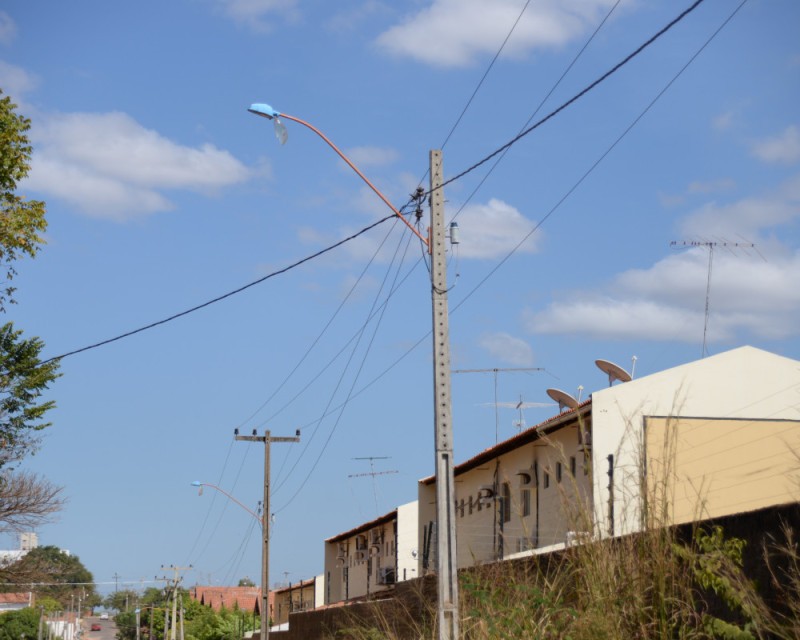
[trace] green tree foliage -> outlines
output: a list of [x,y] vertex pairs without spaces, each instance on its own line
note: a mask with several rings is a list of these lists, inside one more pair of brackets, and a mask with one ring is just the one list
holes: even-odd
[[28,607],[23,609],[8,612],[0,616],[0,640],[19,640],[24,637],[32,640],[37,637],[39,627],[40,613],[32,608]]
[[54,546],[44,546],[32,550],[21,559],[18,564],[22,565],[23,570],[39,578],[35,581],[48,584],[35,587],[36,596],[53,598],[61,604],[63,610],[67,610],[73,601],[77,606],[78,596],[82,597],[87,606],[91,606],[89,601],[95,595],[93,574],[82,564],[78,556],[68,555]]
[[122,612],[136,609],[140,599],[138,592],[131,590],[120,590],[108,595],[103,601],[103,605],[106,609],[115,610]]
[[0,288],[0,311],[5,310],[5,304],[13,302],[12,297],[14,290],[10,283],[16,273],[14,266],[15,261],[24,256],[34,257],[44,241],[41,234],[46,230],[45,205],[42,201],[28,200],[23,196],[16,193],[18,183],[29,174],[32,149],[26,133],[30,128],[30,120],[16,113],[17,105],[13,103],[9,97],[0,97],[0,265],[0,269],[5,271],[6,285]]
[[41,364],[38,358],[44,343],[37,338],[25,339],[21,337],[22,331],[15,331],[12,322],[0,327],[0,467],[11,466],[26,454],[32,452],[38,443],[35,433],[51,425],[43,420],[44,413],[54,407],[54,401],[42,402],[40,398],[51,382],[58,377],[59,361]]
[[246,577],[239,580],[238,585],[240,587],[254,587],[256,586],[254,582],[248,577]]

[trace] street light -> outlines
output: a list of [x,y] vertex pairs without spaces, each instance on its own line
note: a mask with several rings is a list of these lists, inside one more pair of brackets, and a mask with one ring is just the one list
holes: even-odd
[[199,495],[202,495],[203,491],[203,487],[210,487],[215,489],[223,494],[240,506],[253,516],[263,528],[265,521],[254,512],[235,498],[233,496],[216,485],[193,480],[190,485],[199,487]]
[[383,201],[425,244],[431,257],[431,276],[433,336],[434,427],[435,455],[437,544],[437,611],[439,640],[456,640],[458,636],[458,592],[455,509],[455,493],[453,451],[449,343],[449,316],[447,300],[446,250],[445,245],[443,182],[441,150],[431,150],[430,155],[430,199],[431,223],[428,238],[423,237],[419,232],[327,137],[309,123],[279,111],[264,103],[251,104],[248,111],[273,121],[279,141],[284,144],[289,136],[279,117],[296,122],[310,129],[325,141]]
[[313,131],[327,143],[359,176],[398,217],[427,245],[428,241],[419,232],[391,203],[364,175],[341,150],[328,139],[325,135],[312,125],[298,118],[277,111],[267,104],[261,103],[255,103],[248,108],[248,112],[264,117],[273,121],[277,137],[282,146],[288,139],[288,133],[279,116],[303,125]]
[[269,614],[267,610],[269,599],[268,572],[269,540],[269,531],[267,518],[268,508],[268,491],[265,484],[265,502],[263,506],[263,514],[262,518],[230,494],[214,484],[197,481],[193,481],[191,485],[199,487],[199,495],[202,495],[203,487],[210,487],[217,490],[240,506],[253,516],[260,523],[262,530],[262,575],[261,614],[260,618],[261,622],[261,631],[260,635],[263,640],[268,640],[269,634]]

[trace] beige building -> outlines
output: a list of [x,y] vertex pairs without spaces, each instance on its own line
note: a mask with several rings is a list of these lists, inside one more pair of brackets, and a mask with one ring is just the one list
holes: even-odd
[[[645,505],[664,507],[663,523],[677,524],[738,513],[800,500],[800,362],[750,347],[743,347],[596,391],[589,400],[479,454],[455,467],[457,566],[464,567],[575,542],[587,536],[615,536],[640,529]],[[420,573],[435,570],[435,477],[418,482],[419,520],[418,534]]]
[[396,582],[417,577],[416,541],[417,533],[417,503],[413,502],[402,506],[376,519],[333,537],[325,541],[325,586],[324,603],[328,604],[369,598],[391,589]]
[[[586,529],[592,513],[590,462],[592,422],[590,401],[580,405],[492,447],[455,467],[457,557],[459,568],[505,558],[517,553],[564,543]],[[421,480],[418,486],[419,520],[418,536],[420,567],[422,573],[435,570],[435,476]]]
[[272,626],[276,627],[288,623],[290,613],[313,610],[322,603],[320,597],[322,577],[320,576],[281,588],[272,590],[273,601],[271,605],[270,617],[272,618]]
[[658,504],[668,501],[668,519],[674,524],[756,510],[760,508],[794,502],[800,497],[800,362],[751,347],[745,346],[595,392],[592,396],[592,405],[595,518],[600,535],[618,535],[639,529],[643,514],[642,485],[659,492]]

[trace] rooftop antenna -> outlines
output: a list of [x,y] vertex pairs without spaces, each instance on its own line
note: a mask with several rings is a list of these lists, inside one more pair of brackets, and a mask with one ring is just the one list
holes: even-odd
[[497,376],[498,372],[540,371],[544,371],[544,368],[493,368],[489,369],[478,369],[452,370],[451,373],[478,373],[493,372],[494,376],[494,395],[495,417],[496,445],[499,441],[499,417],[497,407],[498,409],[497,394]]
[[709,256],[707,274],[707,283],[705,301],[703,340],[701,359],[707,356],[707,329],[709,317],[709,308],[711,279],[713,258],[714,249],[718,247],[726,248],[734,255],[733,247],[741,249],[746,253],[746,248],[751,248],[755,250],[755,244],[747,242],[705,241],[672,241],[669,246],[676,247],[702,247],[708,249]]
[[595,361],[596,366],[608,375],[609,379],[609,387],[613,386],[613,381],[618,380],[622,382],[629,382],[633,377],[625,370],[614,363],[606,360],[599,359]]
[[548,388],[545,393],[559,404],[559,413],[563,412],[565,408],[572,409],[577,408],[579,404],[578,400],[566,392],[556,388]]
[[634,379],[635,365],[638,358],[634,355],[631,359],[632,360],[631,379]]
[[376,516],[380,515],[378,503],[377,490],[375,477],[378,475],[384,475],[398,473],[397,470],[382,471],[376,472],[374,469],[374,460],[379,459],[386,460],[390,457],[368,456],[366,457],[356,457],[351,459],[356,460],[369,460],[371,471],[367,473],[353,474],[347,476],[350,478],[371,476],[372,478],[373,489],[376,511]]
[[498,407],[513,408],[519,410],[519,420],[512,423],[520,431],[524,429],[526,425],[523,415],[522,410],[526,408],[537,407],[543,407],[552,406],[552,403],[530,402],[524,402],[521,394],[519,402],[506,402],[482,403],[478,406],[493,406]]

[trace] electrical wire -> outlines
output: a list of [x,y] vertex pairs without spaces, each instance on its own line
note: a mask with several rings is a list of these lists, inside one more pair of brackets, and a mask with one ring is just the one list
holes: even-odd
[[[617,0],[606,14],[590,36],[583,45],[564,70],[561,75],[541,101],[520,129],[520,134],[526,129],[571,70],[619,5],[622,0]],[[505,157],[510,148],[509,146],[500,155],[461,205],[453,216],[452,220],[455,220],[481,188],[500,163]]]
[[[523,131],[508,142],[471,166],[445,181],[436,188],[440,189],[464,177],[513,145],[521,139],[535,130],[595,88],[615,73],[657,40],[697,8],[704,0],[696,0],[693,4],[682,12],[675,18],[621,61],[571,98],[534,124]],[[427,191],[426,195],[431,194]]]
[[396,226],[397,220],[396,220],[376,249],[358,277],[319,333],[308,348],[289,373],[264,402],[248,418],[238,425],[239,429],[245,425],[264,409],[288,382],[311,353],[324,335],[363,279],[366,273],[369,268],[377,258],[381,250]]
[[393,213],[362,229],[354,234],[304,258],[236,289],[196,306],[166,318],[106,340],[50,358],[41,362],[39,366],[99,347],[131,336],[187,315],[230,297],[276,276],[281,275],[298,267],[356,238],[386,221],[393,218],[397,218],[397,214]]
[[538,230],[611,152],[655,104],[683,73],[697,57],[713,40],[747,2],[747,0],[742,0],[739,4],[659,92],[632,122],[616,139],[611,145],[584,173],[545,215],[534,226],[468,293],[451,311],[452,314],[471,297],[527,240],[531,236]]
[[[525,241],[543,225],[546,221],[580,185],[588,176],[630,131],[652,107],[656,102],[721,31],[747,2],[747,0],[742,1],[691,57],[688,61],[614,142],[591,166],[567,192],[511,251],[494,267],[451,309],[450,313],[456,313],[459,309],[519,248]],[[364,393],[378,382],[427,340],[431,335],[431,331],[427,331],[409,348],[370,381],[353,394],[352,399]],[[300,428],[305,428],[314,424],[329,414],[325,414],[319,419]],[[339,410],[341,404],[331,408],[331,412]]]
[[[336,386],[330,396],[323,414],[327,413],[341,385],[359,346],[362,337],[374,314],[376,307],[383,309],[377,319],[373,335],[361,360],[361,364],[357,372],[346,400],[340,404],[340,412],[311,470],[292,499],[300,492],[313,472],[327,447],[341,419],[344,409],[351,398],[355,384],[367,358],[388,304],[377,305],[401,246],[403,236],[401,236],[389,267],[386,272],[380,288],[374,297],[372,307],[358,334],[358,338],[343,369]],[[277,493],[286,482],[309,447],[319,429],[320,420],[302,449],[297,459],[288,472],[285,479],[276,483],[275,492]],[[387,295],[386,302],[390,299],[396,290],[397,279],[408,251],[412,236],[408,236],[405,249],[402,257],[398,264],[394,279]]]

